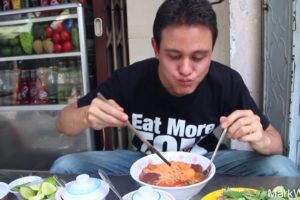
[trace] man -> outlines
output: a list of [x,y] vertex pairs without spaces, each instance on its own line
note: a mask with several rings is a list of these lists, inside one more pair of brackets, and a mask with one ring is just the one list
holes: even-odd
[[[128,119],[136,128],[141,131],[146,139],[161,151],[180,151],[188,149],[201,138],[198,148],[204,156],[210,157],[215,145],[212,135],[213,130],[219,125],[223,128],[228,128],[227,137],[248,143],[255,152],[226,150],[218,152],[217,156],[214,162],[217,168],[217,173],[245,176],[249,175],[262,176],[266,175],[283,176],[295,176],[299,174],[294,164],[285,157],[281,156],[283,149],[281,137],[265,116],[259,111],[241,77],[237,72],[230,68],[211,60],[213,49],[218,33],[215,13],[207,0],[166,0],[159,8],[154,23],[152,45],[156,57],[138,62],[128,67],[120,69],[115,73],[104,83],[81,99],[75,104],[68,106],[59,114],[56,124],[59,131],[69,135],[75,135],[89,127],[98,130],[109,126],[114,127],[124,127]],[[149,152],[147,148],[138,138],[134,137],[132,142],[138,151],[121,150],[78,153],[64,156],[55,161],[50,171],[54,173],[95,173],[100,167],[110,174],[129,174],[129,169],[132,163]],[[109,100],[105,101],[98,99],[96,94],[100,91]]]

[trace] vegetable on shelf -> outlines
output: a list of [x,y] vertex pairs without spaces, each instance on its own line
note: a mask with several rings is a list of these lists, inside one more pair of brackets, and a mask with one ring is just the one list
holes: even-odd
[[32,32],[21,32],[19,35],[20,42],[23,49],[26,54],[32,54],[33,44],[33,37],[31,33]]

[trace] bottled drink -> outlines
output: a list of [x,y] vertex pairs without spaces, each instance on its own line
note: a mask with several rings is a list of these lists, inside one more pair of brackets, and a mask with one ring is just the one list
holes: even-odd
[[47,84],[49,92],[49,104],[56,104],[57,102],[57,67],[55,66],[50,66],[48,69],[48,79]]
[[57,83],[57,91],[58,95],[57,96],[59,105],[60,104],[67,104],[68,102],[68,98],[70,93],[69,92],[69,80],[68,69],[64,64],[63,62],[59,62],[58,65]]
[[37,0],[30,0],[29,4],[31,8],[32,7],[36,7],[40,6],[39,1]]
[[29,87],[30,100],[30,104],[37,104],[37,93],[36,84],[37,78],[36,80],[37,74],[36,76],[36,71],[37,70],[34,69],[30,70],[30,74],[28,83]]
[[70,82],[70,86],[71,90],[70,92],[70,96],[71,100],[73,97],[76,101],[81,95],[81,73],[80,68],[77,66],[76,65],[74,61],[70,61],[69,64],[69,68]]
[[24,105],[25,104],[29,104],[30,99],[29,90],[28,81],[27,83],[28,75],[28,71],[26,70],[21,70],[19,86],[18,92],[18,96],[17,98],[18,104]]
[[48,104],[49,91],[47,85],[47,68],[42,67],[37,69],[37,103],[40,104]]
[[12,104],[14,105],[18,104],[18,92],[19,84],[20,74],[20,70],[19,70],[17,65],[15,65],[12,73],[12,94],[13,92],[12,97]]
[[29,4],[29,0],[22,0],[21,3],[22,8],[29,8],[30,7]]
[[2,0],[2,5],[3,11],[10,10],[12,9],[10,2],[10,0]]

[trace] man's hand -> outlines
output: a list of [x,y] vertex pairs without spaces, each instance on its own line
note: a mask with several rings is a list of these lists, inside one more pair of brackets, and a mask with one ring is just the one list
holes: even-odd
[[269,125],[266,130],[264,130],[260,121],[260,117],[252,112],[251,110],[236,110],[228,116],[224,118],[224,116],[220,118],[221,128],[228,128],[227,133],[227,137],[231,139],[235,139],[244,142],[248,142],[254,150],[263,154],[273,154],[282,153],[282,141],[280,135],[272,125]]
[[94,98],[90,105],[78,108],[76,102],[74,102],[64,108],[59,114],[56,120],[56,127],[59,132],[69,135],[76,135],[80,133],[87,128],[92,128],[96,130],[99,130],[108,126],[113,127],[120,127],[125,126],[128,119],[128,115],[123,112],[123,108],[120,107],[115,101],[111,100],[104,101],[98,98]]
[[94,98],[86,112],[86,119],[90,127],[96,130],[99,130],[106,127],[121,127],[126,126],[126,121],[127,123],[128,117],[126,113],[125,115],[123,108],[118,105],[114,100],[107,100],[107,101],[99,99],[100,98]]

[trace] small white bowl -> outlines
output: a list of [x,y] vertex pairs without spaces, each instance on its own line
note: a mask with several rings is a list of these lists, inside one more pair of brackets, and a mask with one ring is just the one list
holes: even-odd
[[8,185],[10,189],[10,192],[14,194],[18,197],[20,195],[16,195],[19,193],[12,190],[12,189],[17,186],[32,182],[40,180],[42,180],[42,178],[38,176],[24,176],[26,177],[22,177],[15,180],[9,183]]
[[91,200],[104,200],[108,194],[109,192],[109,188],[108,184],[100,179],[89,177],[89,175],[85,174],[81,174],[76,177],[76,180],[67,183],[65,188],[61,188],[57,191],[55,196],[57,200],[63,200],[61,199],[70,200],[82,200],[86,199]]
[[[168,192],[175,197],[176,200],[187,200],[191,198],[201,191],[201,190],[214,175],[216,171],[215,165],[212,162],[210,173],[206,179],[198,183],[186,186],[172,187],[168,187],[156,186],[148,184],[140,180],[139,177],[143,169],[150,164],[158,164],[164,162],[156,154],[152,154],[144,157],[138,160],[131,166],[130,170],[130,174],[132,178],[142,186],[147,185],[152,187],[156,189],[162,190]],[[205,169],[209,164],[210,160],[203,156],[196,154],[188,152],[162,152],[162,155],[169,161],[179,161],[187,163],[195,164],[199,164]]]
[[[164,200],[175,200],[175,199],[172,195],[167,192],[162,190],[154,189],[150,186],[142,186],[137,190],[133,191],[123,196],[123,199],[126,200]],[[146,192],[146,193],[144,196],[143,194]]]
[[0,199],[3,200],[1,199],[5,200],[7,196],[7,195],[9,192],[9,188],[8,184],[4,183],[5,182],[0,182]]

